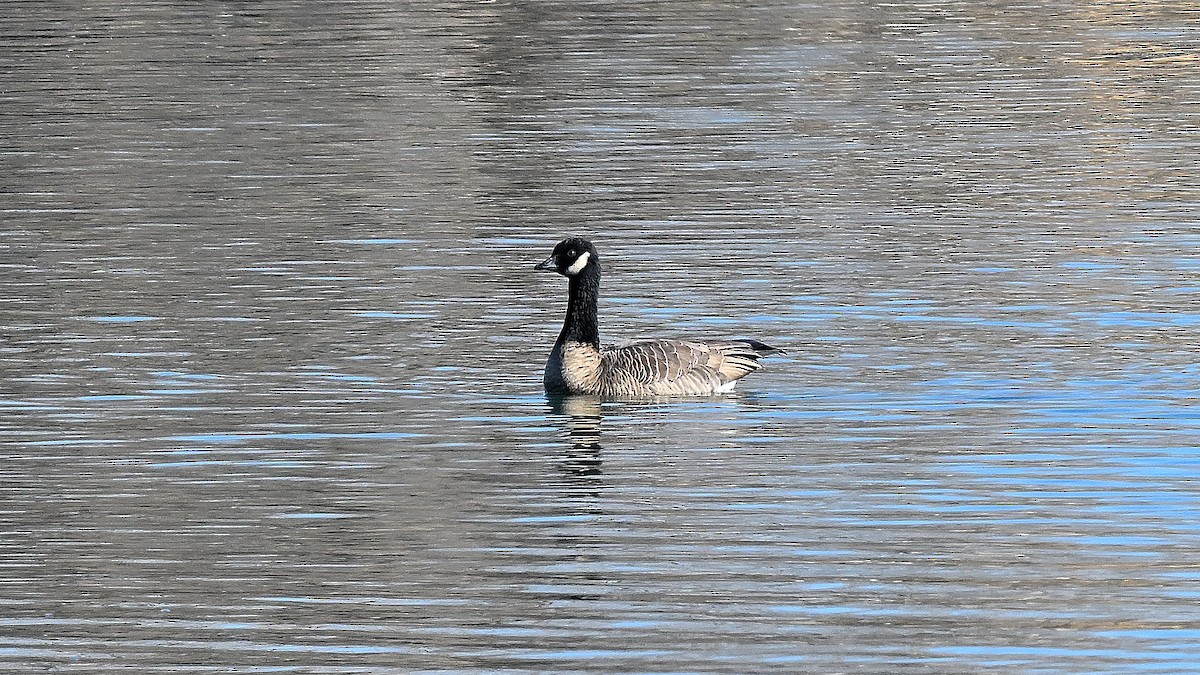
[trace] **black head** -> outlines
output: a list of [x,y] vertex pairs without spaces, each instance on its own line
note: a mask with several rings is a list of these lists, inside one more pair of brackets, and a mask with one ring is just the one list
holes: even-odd
[[549,258],[534,267],[538,270],[555,271],[565,276],[573,277],[582,273],[586,269],[599,271],[599,261],[598,254],[595,248],[588,240],[577,237],[572,237],[559,242]]

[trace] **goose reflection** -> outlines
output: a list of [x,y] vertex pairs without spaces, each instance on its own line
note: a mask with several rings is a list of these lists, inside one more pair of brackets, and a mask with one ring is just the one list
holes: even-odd
[[551,416],[563,421],[565,434],[571,446],[563,467],[570,473],[577,476],[589,476],[601,474],[601,468],[601,398],[586,396],[552,395],[547,398]]

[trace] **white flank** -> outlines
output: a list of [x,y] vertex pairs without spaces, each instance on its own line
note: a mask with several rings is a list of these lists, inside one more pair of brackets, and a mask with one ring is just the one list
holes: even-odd
[[577,275],[587,264],[590,256],[590,252],[584,251],[572,265],[567,268],[566,273],[569,275]]

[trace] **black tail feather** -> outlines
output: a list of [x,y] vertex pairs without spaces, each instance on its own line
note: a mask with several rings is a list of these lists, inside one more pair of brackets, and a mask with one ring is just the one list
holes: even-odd
[[742,343],[749,345],[750,348],[760,356],[764,356],[778,353],[780,354],[785,353],[783,349],[774,347],[753,339],[740,339],[736,341]]

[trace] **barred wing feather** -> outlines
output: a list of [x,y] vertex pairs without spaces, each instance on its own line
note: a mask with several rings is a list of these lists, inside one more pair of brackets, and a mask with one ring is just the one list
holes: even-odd
[[715,343],[669,340],[646,340],[605,348],[601,352],[601,382],[606,383],[606,395],[701,395],[730,390],[736,380],[761,367],[757,359],[771,347],[748,341],[736,341]]

